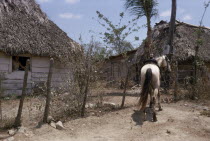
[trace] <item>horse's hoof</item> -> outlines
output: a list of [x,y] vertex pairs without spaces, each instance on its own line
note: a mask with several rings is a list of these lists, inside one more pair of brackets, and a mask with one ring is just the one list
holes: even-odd
[[163,109],[161,108],[159,108],[159,111],[163,111]]
[[157,119],[153,119],[153,122],[157,122]]
[[156,122],[157,120],[157,119],[156,115],[153,115],[153,122]]

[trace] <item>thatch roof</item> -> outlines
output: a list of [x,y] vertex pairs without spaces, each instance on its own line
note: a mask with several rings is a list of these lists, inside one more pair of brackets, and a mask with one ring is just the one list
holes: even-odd
[[66,33],[62,31],[59,27],[50,20],[47,17],[41,10],[38,4],[33,0],[1,0],[0,3],[0,52],[3,52],[9,55],[28,54],[39,56],[47,56],[60,58],[69,57],[73,53],[81,47],[74,41],[68,37]]
[[[175,47],[174,56],[179,60],[186,60],[194,56],[195,56],[195,48],[197,40],[197,32],[199,28],[200,27],[189,24],[177,21],[176,24],[176,28],[174,40],[174,49]],[[169,50],[169,46],[167,45],[169,28],[169,23],[165,22],[166,21],[162,21],[158,23],[157,23],[153,29],[153,35],[152,33],[153,42],[153,46],[155,49],[154,54],[157,56],[164,55],[162,54],[167,54]],[[210,61],[210,29],[206,27],[202,27],[202,34],[201,38],[203,43],[200,47],[199,53],[199,57],[205,61]],[[135,56],[135,60],[138,60],[139,58],[144,52],[143,50],[144,42],[143,42],[140,48],[137,52]]]

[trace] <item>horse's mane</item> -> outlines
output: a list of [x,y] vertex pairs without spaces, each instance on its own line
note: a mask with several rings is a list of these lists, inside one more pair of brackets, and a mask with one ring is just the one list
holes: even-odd
[[161,67],[162,61],[166,59],[164,58],[167,56],[163,55],[158,57],[157,57],[154,59],[158,62],[158,66]]

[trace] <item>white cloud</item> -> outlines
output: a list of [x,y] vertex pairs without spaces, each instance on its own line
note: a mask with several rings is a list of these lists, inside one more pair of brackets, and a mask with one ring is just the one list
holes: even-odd
[[160,16],[163,17],[167,17],[171,16],[171,10],[166,10],[168,11],[164,11],[160,13]]
[[190,15],[186,15],[184,16],[183,16],[182,20],[187,21],[192,20],[192,16]]
[[82,15],[70,13],[63,13],[58,15],[60,16],[58,17],[65,19],[81,19],[82,17]]
[[66,2],[70,4],[74,4],[80,2],[80,0],[65,0]]
[[50,0],[36,0],[41,3],[46,3],[52,1]]

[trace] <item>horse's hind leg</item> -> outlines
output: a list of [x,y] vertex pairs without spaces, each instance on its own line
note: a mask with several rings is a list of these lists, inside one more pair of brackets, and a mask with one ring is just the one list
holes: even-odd
[[155,108],[155,105],[156,101],[154,96],[152,99],[152,103],[153,117],[153,122],[156,122],[157,120]]
[[158,99],[158,103],[159,111],[162,111],[162,108],[160,102],[160,92],[158,90],[158,97],[157,95]]
[[146,121],[146,109],[144,109],[143,112],[143,121]]
[[158,93],[158,89],[157,88],[154,90],[154,94],[152,98],[152,103],[153,117],[153,122],[156,122],[157,120],[155,108],[156,101],[156,97]]
[[150,99],[149,108],[152,108],[152,93],[154,92],[150,92]]

